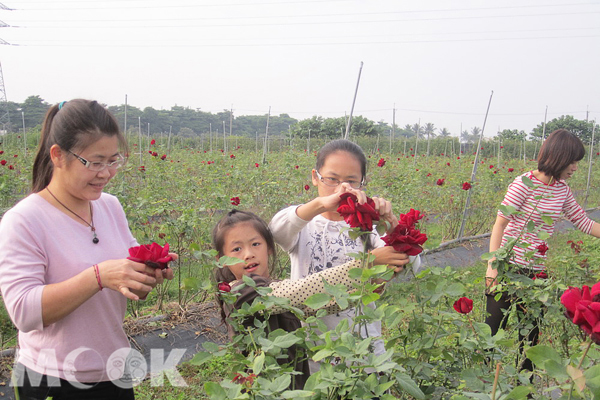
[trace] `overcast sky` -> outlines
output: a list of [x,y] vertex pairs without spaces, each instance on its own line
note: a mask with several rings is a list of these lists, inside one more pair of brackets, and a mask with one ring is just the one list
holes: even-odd
[[126,95],[131,106],[170,109],[174,104],[214,112],[232,108],[235,115],[266,114],[270,106],[272,115],[287,113],[298,120],[313,116],[336,117],[350,113],[361,62],[364,62],[354,113],[376,121],[392,122],[394,106],[398,125],[430,122],[457,135],[461,128],[482,127],[491,92],[493,96],[485,130],[486,136],[492,136],[500,129],[521,129],[528,132],[543,121],[547,106],[549,120],[568,113],[580,119],[600,120],[600,0],[482,0],[478,1],[390,0],[111,0],[19,1],[3,0],[3,5],[13,10],[0,10],[0,20],[9,26],[0,29],[0,38],[8,43],[0,47],[0,58],[8,101],[21,102],[30,95],[39,95],[50,104],[78,97],[93,99],[112,105],[124,104]]

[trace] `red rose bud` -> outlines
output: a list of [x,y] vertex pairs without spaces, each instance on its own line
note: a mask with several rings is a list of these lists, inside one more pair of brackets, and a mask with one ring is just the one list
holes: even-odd
[[231,159],[235,159],[235,155],[233,154],[231,154],[230,157]]
[[173,260],[169,253],[169,244],[166,242],[164,247],[154,242],[149,245],[142,245],[130,248],[129,251],[130,256],[126,259],[145,264],[153,268],[165,269],[168,267],[167,263]]
[[508,171],[509,173],[514,171],[514,168],[508,168]]
[[378,163],[377,165],[378,167],[382,167],[384,166],[386,162],[384,158],[381,158]]
[[544,243],[543,243],[536,247],[541,256],[545,256],[546,253],[548,249],[548,246]]
[[5,160],[1,160],[0,163],[2,166],[6,165],[7,163],[7,161]]
[[360,228],[361,231],[373,231],[373,221],[378,221],[380,217],[378,212],[375,209],[375,204],[373,200],[367,197],[367,201],[363,204],[359,204],[356,195],[349,193],[343,193],[340,197],[339,207],[337,208],[337,212],[341,215],[349,226],[353,228]]
[[258,168],[259,167],[259,163],[255,163],[255,167]]
[[445,179],[438,179],[436,183],[439,186],[445,185],[444,184]]
[[240,198],[238,197],[232,197],[230,200],[232,205],[237,206],[240,204]]
[[463,314],[467,314],[471,312],[473,308],[473,300],[470,299],[466,297],[462,297],[456,301],[453,305],[453,308],[459,313]]
[[231,290],[231,286],[226,282],[220,282],[218,285],[218,290],[222,292],[230,292]]
[[152,139],[150,143],[150,145],[154,145],[156,143],[155,139]]
[[464,182],[462,186],[462,189],[465,190],[469,190],[473,187],[472,186],[469,182]]
[[14,166],[12,165],[10,165],[8,166],[9,170],[14,170]]
[[310,190],[310,186],[308,184],[304,186],[304,188],[306,191]]
[[166,154],[164,154],[161,156],[161,160],[165,160],[167,158]]

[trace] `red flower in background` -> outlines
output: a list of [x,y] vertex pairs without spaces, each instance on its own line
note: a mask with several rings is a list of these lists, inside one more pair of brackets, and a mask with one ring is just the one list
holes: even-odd
[[494,167],[495,166],[491,165],[490,164],[489,169],[493,169]]
[[537,279],[547,279],[548,277],[547,273],[545,271],[541,271],[541,272],[536,273],[532,279],[534,280]]
[[432,175],[433,174],[429,173],[426,175],[427,177],[432,176]]
[[8,168],[10,170],[14,170],[14,166],[13,165],[9,165]]
[[596,344],[600,344],[600,304],[598,301],[600,297],[600,284],[596,283],[592,288],[591,293],[588,286],[585,285],[580,289],[576,287],[570,287],[565,291],[561,297],[561,303],[566,307],[565,316],[589,335]]
[[152,139],[150,143],[150,145],[155,145],[156,142],[155,139]]
[[439,187],[440,186],[444,185],[445,179],[441,178],[442,179],[438,179],[436,183]]
[[540,254],[541,256],[545,256],[546,253],[548,249],[548,245],[547,247],[546,243],[539,244],[536,248]]
[[237,206],[240,204],[240,198],[238,197],[232,197],[230,200],[232,205]]
[[580,253],[582,249],[581,246],[583,243],[581,240],[576,242],[576,243],[570,240],[568,241],[567,242],[568,245],[569,243],[573,251],[577,254],[579,254]]
[[422,216],[418,210],[411,209],[408,213],[400,215],[399,223],[392,232],[381,238],[386,244],[386,246],[392,246],[396,251],[406,253],[407,255],[414,256],[420,254],[423,250],[422,246],[427,240],[427,236],[419,231],[415,226],[418,221],[424,217]]
[[304,188],[306,191],[310,190],[310,186],[308,184],[304,186]]
[[145,172],[145,167],[144,166],[140,166],[138,169],[140,170],[138,171]]
[[375,209],[375,204],[373,200],[367,197],[367,201],[363,204],[359,204],[356,195],[349,193],[343,193],[340,197],[339,205],[337,211],[352,228],[359,228],[363,231],[372,231],[373,227],[373,221],[379,221],[379,214]]
[[469,190],[473,187],[472,186],[469,182],[464,182],[462,186],[462,189],[465,190]]
[[0,150],[0,155],[4,154],[4,151],[2,150]]
[[6,165],[7,163],[7,161],[5,160],[1,160],[0,163],[2,166]]
[[381,158],[378,162],[377,166],[379,167],[383,167],[384,166],[386,162],[384,158]]
[[445,164],[448,166],[450,166],[450,163],[448,162]]
[[235,159],[235,155],[233,154],[231,154],[230,157],[231,159]]
[[167,263],[172,261],[172,257],[168,255],[169,248],[169,244],[165,243],[164,247],[154,242],[149,245],[142,245],[130,248],[129,253],[130,255],[128,259],[136,262],[143,263],[153,268],[165,269],[168,267]]
[[14,158],[17,158],[18,156],[18,154],[16,154],[15,153]]
[[259,167],[259,163],[255,163],[255,167],[258,168]]
[[472,311],[473,307],[473,300],[470,299],[466,297],[461,297],[453,304],[453,308],[459,313],[464,314],[468,314]]
[[218,285],[218,290],[222,292],[230,292],[231,290],[231,286],[226,282],[220,282]]
[[508,171],[509,173],[514,171],[514,168],[508,168]]
[[295,169],[299,169],[299,166],[297,165],[296,164]]
[[156,152],[152,152],[152,156],[157,157],[158,155],[158,153]]
[[166,154],[164,154],[161,156],[161,160],[166,160],[167,157]]

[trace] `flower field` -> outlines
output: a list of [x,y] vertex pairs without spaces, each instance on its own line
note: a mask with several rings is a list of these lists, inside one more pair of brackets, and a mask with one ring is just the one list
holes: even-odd
[[[223,383],[206,385],[207,396],[214,399],[239,398],[353,398],[350,393],[377,393],[376,385],[383,388],[377,396],[382,399],[521,399],[528,398],[600,399],[600,352],[584,332],[566,318],[559,297],[569,287],[593,286],[600,279],[598,267],[600,244],[592,237],[574,233],[566,240],[562,235],[549,241],[549,279],[518,279],[511,291],[525,299],[531,317],[542,319],[542,343],[526,351],[537,367],[533,375],[518,371],[519,355],[518,330],[528,330],[527,321],[510,316],[508,328],[491,337],[489,327],[484,324],[483,266],[463,270],[443,269],[425,270],[408,282],[392,283],[378,301],[378,313],[368,316],[383,322],[387,344],[387,359],[369,360],[382,377],[377,383],[361,368],[347,368],[348,373],[331,367],[331,376],[303,391],[286,391],[282,382],[274,383],[282,373],[267,361],[274,353],[256,351],[255,356],[267,354],[262,377],[249,381],[247,371],[257,365],[228,351],[207,347],[204,362],[214,366],[218,356],[233,360],[216,371]],[[160,310],[166,302],[176,302],[181,306],[210,299],[218,290],[209,277],[215,263],[210,246],[210,231],[223,214],[233,208],[253,211],[268,221],[282,207],[308,201],[318,195],[309,178],[321,140],[291,142],[275,138],[266,150],[252,139],[230,138],[225,146],[209,148],[209,143],[189,140],[167,145],[166,140],[157,140],[152,144],[132,141],[128,161],[106,189],[120,199],[130,223],[131,230],[140,243],[169,243],[171,250],[180,255],[174,280],[151,293],[146,303],[129,303],[131,316],[147,313],[150,304]],[[425,215],[418,227],[428,238],[423,247],[430,250],[458,236],[468,194],[471,202],[466,215],[464,237],[489,232],[507,187],[518,175],[535,168],[536,162],[519,158],[516,150],[486,142],[480,150],[476,180],[470,180],[475,161],[474,148],[449,147],[447,142],[433,141],[428,157],[422,144],[415,155],[410,144],[400,141],[379,148],[374,139],[358,138],[369,159],[367,195],[383,197],[392,202],[396,216],[415,208]],[[28,194],[34,149],[30,147],[26,155],[18,139],[6,137],[0,153],[0,214]],[[353,339],[340,333],[321,355],[326,362],[337,357],[355,362],[366,354],[345,351],[359,346]],[[585,202],[587,155],[569,184],[581,205]],[[600,185],[594,181],[598,166],[594,166],[586,207],[600,206]],[[3,346],[14,345],[14,330],[6,316],[0,324]],[[279,277],[285,277],[289,267],[287,257],[280,254]],[[369,302],[364,292],[350,301]],[[320,390],[332,396],[312,397],[310,393]],[[238,378],[229,368],[238,365]],[[265,341],[276,339],[267,335]]]

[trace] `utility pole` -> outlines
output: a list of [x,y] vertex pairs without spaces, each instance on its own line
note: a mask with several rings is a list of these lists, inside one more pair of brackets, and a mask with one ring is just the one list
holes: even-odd
[[0,65],[0,124],[2,125],[2,129],[6,132],[11,129],[9,109],[7,99],[4,82],[3,74],[1,64]]

